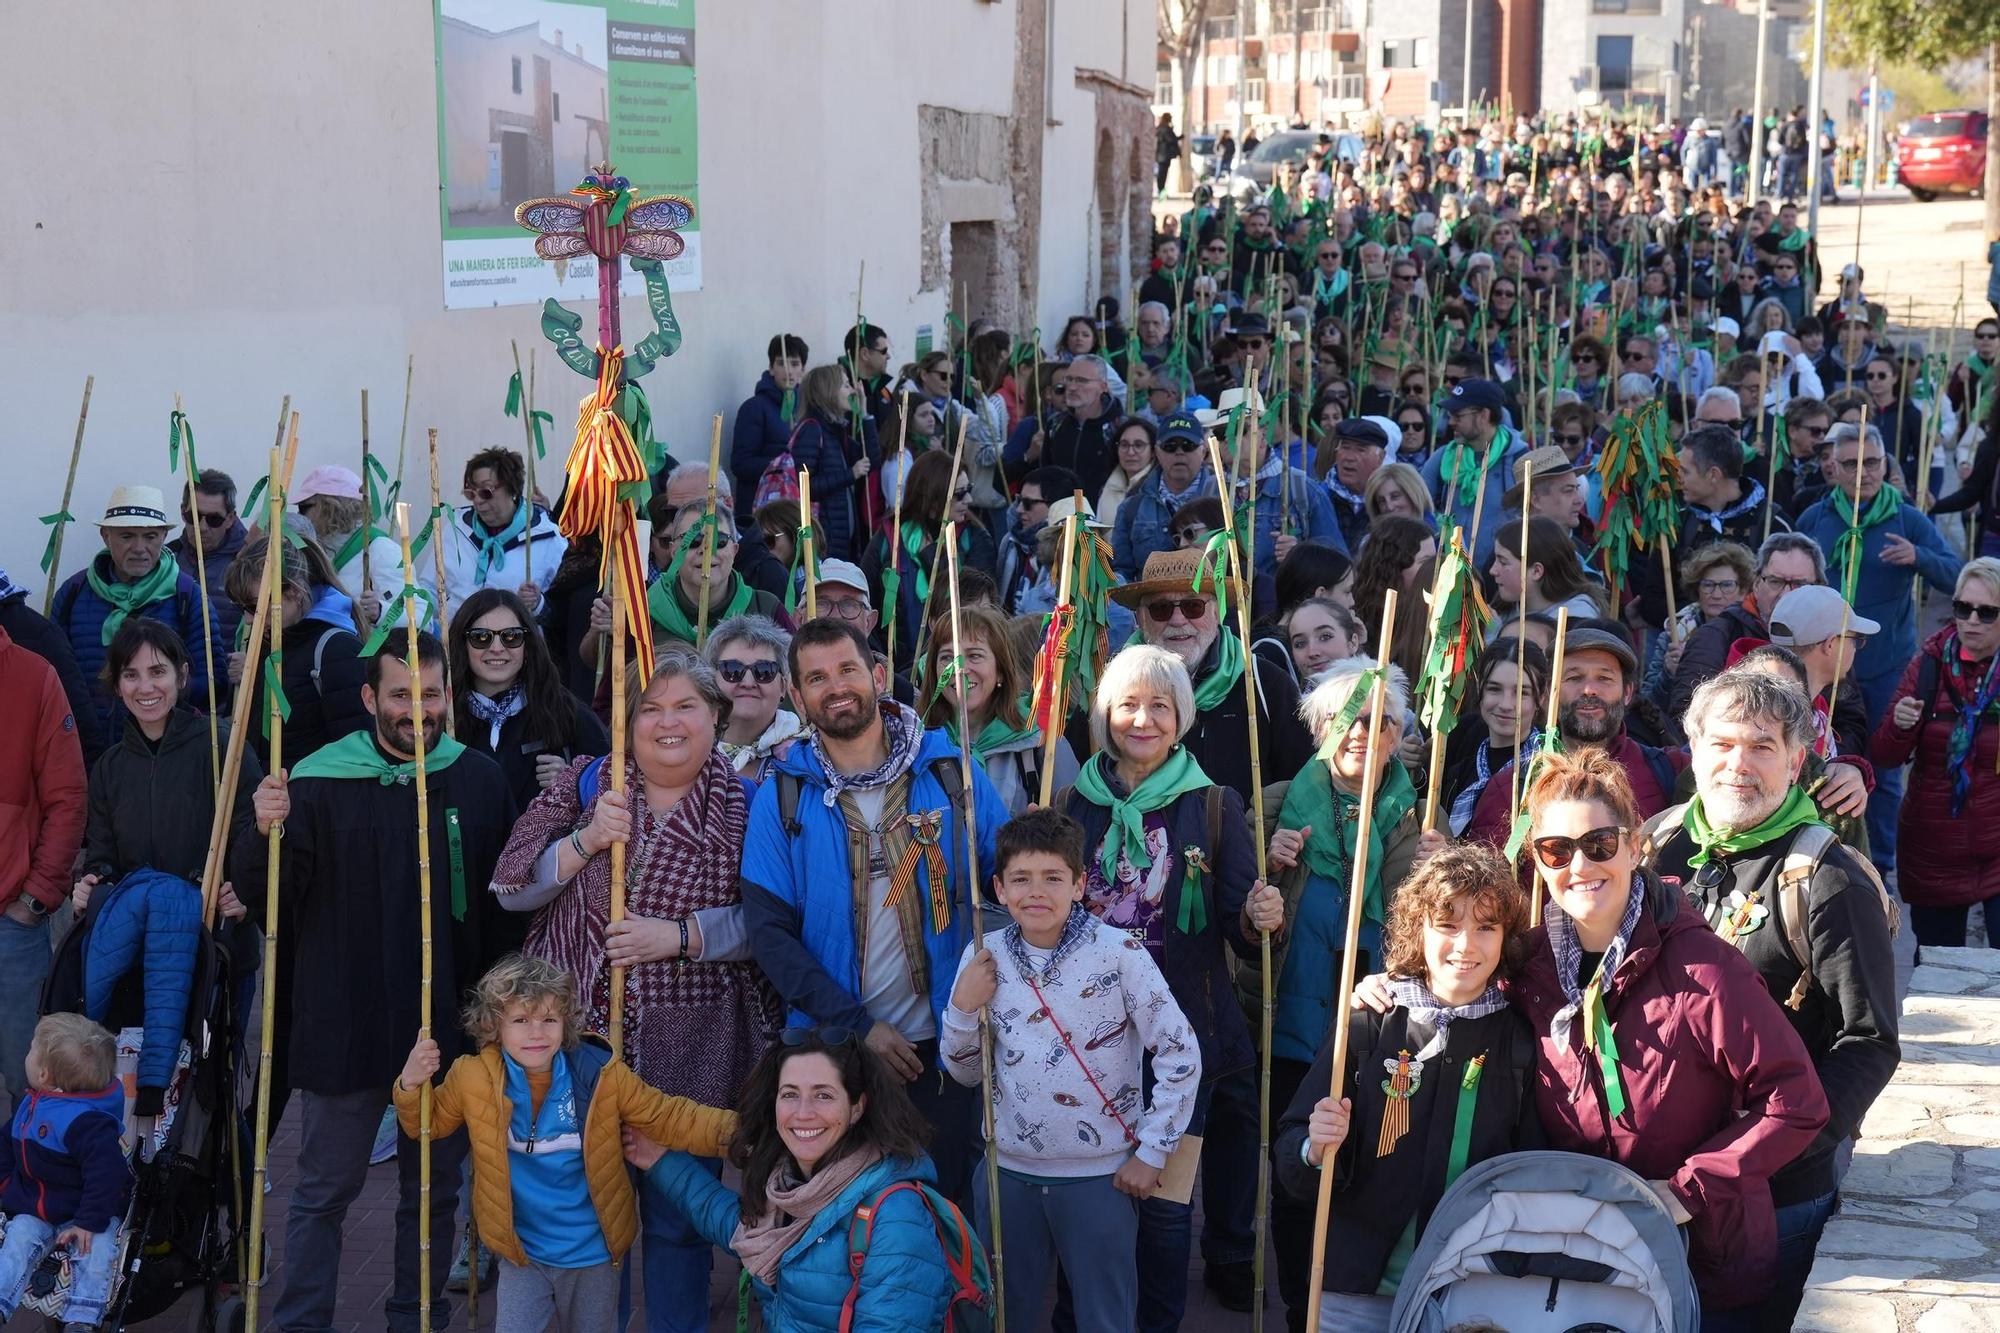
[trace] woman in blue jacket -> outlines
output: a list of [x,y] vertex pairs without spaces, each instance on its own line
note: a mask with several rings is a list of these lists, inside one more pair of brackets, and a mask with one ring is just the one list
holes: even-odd
[[[929,1129],[899,1082],[848,1028],[787,1028],[746,1082],[728,1158],[741,1172],[740,1194],[717,1180],[704,1163],[684,1152],[668,1152],[628,1129],[627,1154],[714,1245],[728,1248],[742,1261],[748,1290],[756,1295],[767,1328],[803,1333],[841,1329],[844,1304],[853,1288],[852,1333],[903,1333],[940,1328],[956,1284],[948,1270],[929,1207],[917,1191],[898,1185],[928,1186],[934,1177],[923,1146]],[[849,1270],[849,1226],[862,1206],[873,1211],[859,1277]]]
[[854,439],[851,426],[853,389],[842,367],[827,364],[808,371],[801,386],[803,412],[789,448],[798,467],[810,471],[813,506],[824,537],[824,548],[815,553],[822,558],[853,560],[868,536],[862,500],[866,478],[880,454],[874,421],[864,414],[862,438]]

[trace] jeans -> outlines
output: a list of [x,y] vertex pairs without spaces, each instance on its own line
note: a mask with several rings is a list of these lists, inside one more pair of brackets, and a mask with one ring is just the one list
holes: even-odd
[[965,1209],[972,1197],[970,1189],[975,1164],[983,1147],[979,1105],[980,1087],[961,1085],[940,1069],[938,1041],[932,1039],[914,1043],[923,1070],[915,1080],[905,1085],[914,1106],[933,1128],[930,1150],[939,1193]]
[[[1060,1259],[1072,1280],[1071,1296],[1078,1327],[1088,1333],[1131,1333],[1138,1287],[1135,1260],[1140,1214],[1135,1200],[1117,1190],[1110,1175],[1066,1180],[1033,1180],[1001,1171],[999,1179],[1006,1284],[1005,1301],[1020,1327],[1030,1326],[1047,1300],[1049,1279]],[[975,1226],[993,1249],[986,1171],[979,1170],[973,1180]]]
[[[286,1333],[320,1333],[331,1328],[338,1291],[344,1220],[365,1182],[370,1152],[389,1095],[386,1088],[339,1094],[302,1092],[298,1173],[287,1223],[283,1289],[273,1310],[275,1326]],[[398,1152],[399,1197],[396,1209],[392,1291],[385,1308],[389,1333],[416,1333],[419,1289],[418,1215],[419,1203],[419,1141],[405,1137]],[[460,1167],[467,1153],[467,1136],[462,1128],[450,1136],[432,1138],[431,1149],[430,1229],[431,1326],[441,1331],[450,1320],[451,1306],[442,1294],[454,1251],[453,1221],[459,1189]]]
[[[1955,948],[1966,946],[1968,924],[1971,905],[1936,907],[1906,903],[1905,908],[1918,945]],[[2000,897],[1984,900],[1985,924],[1988,947],[2000,947]]]
[[1866,813],[1866,823],[1872,860],[1885,876],[1895,869],[1899,815],[1906,783],[1906,771],[1901,768],[1878,767],[1876,771],[1876,787],[1869,795]]
[[[1289,1333],[1303,1333],[1308,1308],[1315,1213],[1314,1203],[1297,1200],[1273,1184],[1270,1228],[1276,1260],[1276,1283],[1286,1307],[1286,1327]],[[1272,1063],[1271,1111],[1273,1126],[1291,1104],[1311,1067],[1304,1062],[1274,1057]]]
[[[0,1245],[0,1324],[11,1317],[26,1291],[27,1285],[41,1259],[50,1249],[60,1227],[31,1214],[17,1214],[7,1219],[4,1245]],[[95,1325],[101,1318],[111,1294],[117,1258],[120,1223],[115,1217],[109,1230],[92,1236],[89,1254],[76,1254],[69,1297],[62,1322]]]
[[[640,1265],[645,1294],[647,1333],[701,1333],[708,1325],[708,1297],[714,1250],[647,1173],[639,1173],[638,1188],[642,1230]],[[630,1316],[629,1278],[620,1278],[617,1330],[626,1329]],[[700,1159],[713,1175],[721,1175],[721,1159]],[[621,1271],[628,1275],[632,1266],[628,1262]]]
[[50,966],[51,951],[49,923],[45,918],[32,925],[23,924],[0,914],[0,1073],[12,1103],[26,1094],[25,1059],[38,1018],[41,990]]
[[[1209,1105],[1201,1177],[1204,1217],[1201,1251],[1207,1266],[1252,1262],[1256,1250],[1255,1223],[1258,1140],[1258,1071],[1255,1065],[1215,1080]],[[1281,1108],[1274,1077],[1273,1108]]]
[[1770,1333],[1784,1333],[1792,1327],[1824,1228],[1839,1202],[1837,1189],[1817,1198],[1781,1206],[1775,1211],[1778,1252],[1777,1271],[1769,1294],[1758,1309],[1760,1328]]

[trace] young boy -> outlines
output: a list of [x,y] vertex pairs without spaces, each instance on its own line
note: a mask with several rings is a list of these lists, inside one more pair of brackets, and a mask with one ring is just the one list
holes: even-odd
[[64,1333],[82,1333],[97,1326],[110,1295],[118,1254],[118,1231],[129,1200],[132,1175],[121,1144],[125,1093],[115,1078],[116,1041],[108,1031],[79,1014],[58,1013],[39,1020],[24,1066],[31,1093],[15,1108],[8,1154],[0,1166],[0,1210],[6,1214],[4,1244],[0,1244],[0,1325],[12,1316],[38,1263],[51,1248],[68,1242],[76,1259],[65,1317]]
[[[1071,1283],[1077,1327],[1090,1333],[1130,1331],[1137,1307],[1137,1201],[1152,1196],[1192,1114],[1202,1069],[1196,1037],[1143,945],[1115,927],[1104,926],[1081,905],[1085,881],[1083,834],[1077,822],[1051,809],[1034,809],[1007,823],[996,836],[994,891],[1013,919],[988,950],[966,950],[945,1017],[940,1052],[952,1077],[971,1086],[981,1078],[978,1010],[991,1008],[996,1093],[994,1150],[999,1155],[1007,1307],[1021,1312],[1041,1309],[1052,1264],[1059,1259]],[[985,1173],[974,1179],[979,1225],[990,1228]],[[1153,1102],[1142,1104],[1142,1059],[1153,1053]]]
[[[540,1333],[548,1327],[587,1333],[617,1324],[619,1269],[638,1231],[635,1200],[622,1152],[621,1127],[629,1123],[664,1145],[703,1156],[719,1156],[735,1131],[735,1116],[648,1088],[601,1045],[579,1043],[579,1004],[571,975],[543,960],[510,954],[483,976],[461,1019],[481,1049],[478,1055],[460,1057],[433,1093],[431,1127],[434,1138],[468,1126],[474,1183],[472,1202],[481,1242],[501,1260],[495,1333]],[[424,1038],[415,1044],[392,1094],[402,1130],[413,1137],[419,1132],[420,1087],[440,1068],[437,1042]]]

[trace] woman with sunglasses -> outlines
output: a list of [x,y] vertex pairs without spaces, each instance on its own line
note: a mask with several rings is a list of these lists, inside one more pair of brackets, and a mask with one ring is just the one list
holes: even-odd
[[578,755],[598,756],[609,752],[609,732],[588,706],[564,687],[560,672],[528,609],[513,592],[487,587],[474,593],[454,611],[447,642],[449,678],[453,683],[454,733],[467,747],[492,757],[505,775],[519,808],[525,809]]
[[[925,727],[943,727],[955,746],[958,742],[958,677],[946,679],[955,651],[960,658],[973,760],[984,767],[1011,816],[1039,800],[1045,739],[1030,714],[1032,675],[1015,650],[1006,618],[989,606],[973,605],[962,608],[959,624],[963,632],[962,652],[954,642],[950,618],[941,617],[933,629],[931,670],[927,678],[944,682],[924,714]],[[1077,761],[1067,741],[1058,736],[1053,754],[1054,790],[1066,789],[1077,777]]]
[[1931,636],[1906,669],[1874,738],[1873,759],[1893,769],[1910,762],[1909,786],[1900,810],[1900,884],[1919,946],[1963,947],[1970,908],[1984,904],[1988,946],[2000,947],[2000,843],[1989,833],[2000,816],[2000,776],[1995,773],[2000,731],[1994,724],[1996,701],[2000,701],[2000,560],[1983,556],[1968,562],[1958,576],[1952,600],[1953,624]]
[[[507,912],[534,913],[522,952],[553,962],[575,976],[589,1031],[607,1031],[612,968],[624,967],[624,1059],[648,1086],[712,1106],[731,1104],[782,1021],[782,1004],[748,951],[738,880],[739,860],[748,825],[749,789],[715,743],[731,706],[714,672],[688,649],[670,648],[651,671],[634,662],[628,674],[630,707],[624,791],[614,791],[605,759],[577,758],[537,796],[517,822],[492,876],[492,891]],[[645,1301],[652,1330],[705,1328],[710,1249],[670,1197],[650,1186],[641,1192]],[[611,924],[609,848],[625,846],[625,916]]]
[[[1881,436],[1889,456],[1913,492],[1918,484],[1919,447],[1924,428],[1922,407],[1907,397],[1902,367],[1894,357],[1884,352],[1876,352],[1863,367],[1862,386],[1869,402],[1866,420]],[[1941,455],[1934,451],[1927,494],[1936,497],[1943,489],[1943,464]]]
[[[283,545],[283,611],[281,685],[291,711],[283,723],[283,756],[288,767],[330,742],[373,725],[362,697],[367,665],[360,657],[351,601],[335,577],[331,560],[322,547],[309,539]],[[224,584],[231,600],[243,609],[245,634],[259,600],[268,595],[264,574],[267,539],[261,529],[250,536],[230,568]],[[251,696],[249,718],[262,719],[268,713],[267,677],[260,671]],[[269,742],[264,725],[254,724],[246,739],[268,767]],[[228,679],[232,688],[239,680],[248,654],[240,649],[229,654]],[[309,521],[296,515],[286,518],[288,531],[309,527]]]
[[789,685],[786,663],[791,636],[782,626],[765,616],[745,615],[726,619],[712,630],[702,655],[720,678],[732,705],[719,739],[720,748],[747,782],[760,785],[805,727],[795,712],[780,706],[785,702]]
[[1392,459],[1420,468],[1434,448],[1432,416],[1424,398],[1406,396],[1392,409],[1391,418],[1400,433],[1400,439]]
[[[931,1188],[935,1177],[925,1149],[930,1130],[899,1079],[849,1029],[787,1027],[750,1074],[737,1101],[737,1131],[725,1155],[742,1177],[735,1190],[722,1183],[708,1160],[665,1150],[644,1135],[627,1131],[627,1160],[644,1173],[645,1194],[671,1200],[703,1243],[730,1250],[743,1265],[745,1282],[739,1287],[738,1326],[747,1323],[749,1297],[756,1296],[765,1328],[794,1333],[833,1333],[844,1328],[914,1332],[942,1328],[957,1283],[947,1265],[931,1207],[914,1187]],[[849,1237],[859,1223],[866,1253],[858,1275],[849,1268]],[[706,1327],[707,1286],[677,1295],[703,1313],[691,1327]]]

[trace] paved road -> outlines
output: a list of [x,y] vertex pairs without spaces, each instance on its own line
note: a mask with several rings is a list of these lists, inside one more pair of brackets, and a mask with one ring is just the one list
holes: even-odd
[[1990,310],[1984,298],[1988,271],[1982,230],[1983,202],[1970,199],[1941,200],[1929,204],[1917,203],[1905,193],[1876,192],[1861,206],[1849,195],[1840,206],[1822,207],[1820,214],[1820,256],[1828,274],[1820,300],[1830,300],[1837,288],[1834,275],[1848,262],[1859,262],[1865,273],[1864,291],[1888,310],[1892,331],[1939,329],[1941,337],[1950,334],[1957,298],[1964,295],[1962,346],[1969,351],[1971,323]]

